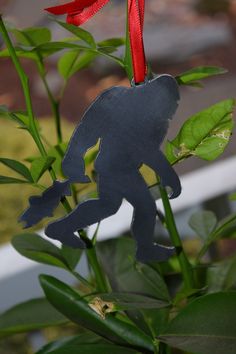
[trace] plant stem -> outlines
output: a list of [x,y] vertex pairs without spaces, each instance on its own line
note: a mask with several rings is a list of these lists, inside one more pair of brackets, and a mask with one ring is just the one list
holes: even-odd
[[96,279],[97,285],[97,291],[100,292],[110,292],[110,288],[104,272],[100,263],[98,259],[96,250],[95,246],[92,241],[88,238],[86,233],[83,231],[79,231],[80,237],[81,237],[87,246],[87,250],[86,251],[88,260],[91,267],[94,273]]
[[166,344],[164,343],[160,343],[159,348],[159,352],[157,353],[162,354],[171,354],[171,352],[172,352],[170,347]]
[[[33,110],[30,92],[29,80],[22,67],[20,62],[18,58],[2,19],[2,17],[0,14],[0,31],[2,34],[5,44],[9,51],[12,60],[17,72],[20,79],[25,99],[26,104],[26,108],[29,116],[29,131],[37,146],[40,152],[43,157],[47,157],[47,153],[41,140],[37,127],[34,115]],[[67,211],[71,210],[69,203],[66,198],[62,198],[61,202]],[[49,172],[52,178],[52,180],[56,180],[56,175],[52,167],[51,169],[50,167]]]
[[104,293],[110,292],[106,277],[102,268],[98,260],[96,250],[94,246],[88,249],[87,250],[87,254],[90,266],[91,266],[94,272],[97,284],[97,291],[100,292]]
[[172,242],[176,249],[178,259],[182,273],[184,283],[185,287],[186,290],[190,290],[194,288],[194,281],[193,272],[192,268],[184,251],[182,244],[176,225],[174,217],[172,210],[167,193],[164,187],[160,186],[160,192],[165,212],[165,216],[167,228]]
[[50,89],[44,73],[40,73],[42,72],[39,69],[41,79],[42,79],[44,85],[48,95],[49,100],[53,114],[55,122],[56,131],[57,137],[57,142],[58,144],[62,143],[63,139],[62,138],[61,119],[60,114],[60,100],[56,100],[53,96],[53,95]]
[[24,71],[20,63],[10,39],[6,29],[3,21],[1,15],[0,16],[0,30],[2,34],[4,40],[9,51],[12,60],[15,66],[17,72],[20,79],[25,98],[26,103],[26,107],[29,115],[29,126],[30,132],[42,156],[47,156],[46,150],[45,149],[40,138],[35,121],[30,93],[29,84],[29,80]]
[[75,277],[78,280],[85,286],[89,288],[90,290],[94,291],[94,287],[83,277],[78,273],[76,271],[72,271],[72,273]]
[[[84,231],[80,231],[80,236],[86,244],[87,245],[87,249],[86,251],[88,260],[91,267],[94,273],[96,279],[97,285],[97,291],[100,292],[109,292],[110,290],[105,274],[98,259],[96,251],[95,246],[92,241],[88,238],[86,232]],[[72,211],[71,207],[69,205],[68,208],[68,212]],[[67,202],[66,198],[65,201]],[[95,232],[96,233],[97,229]]]

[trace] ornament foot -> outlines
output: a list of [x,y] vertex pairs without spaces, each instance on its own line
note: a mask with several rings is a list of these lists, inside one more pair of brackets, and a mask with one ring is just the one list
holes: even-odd
[[79,237],[80,236],[76,236],[72,231],[68,230],[63,234],[59,233],[58,230],[55,230],[54,223],[52,223],[48,225],[45,231],[45,233],[49,238],[57,240],[61,242],[62,244],[73,248],[86,249],[86,245],[85,244]]
[[153,244],[149,245],[139,246],[137,250],[136,257],[137,261],[144,263],[146,263],[150,261],[157,261],[161,262],[166,261],[172,256],[175,254],[175,248],[173,247],[168,247],[157,244]]

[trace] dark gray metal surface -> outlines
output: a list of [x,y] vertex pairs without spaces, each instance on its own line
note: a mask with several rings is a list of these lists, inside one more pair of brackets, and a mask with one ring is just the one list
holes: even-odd
[[53,212],[60,202],[62,196],[67,196],[71,195],[69,181],[66,180],[62,182],[58,181],[54,181],[53,185],[43,192],[42,196],[33,196],[29,198],[29,202],[30,206],[23,214],[20,218],[20,222],[21,221],[25,223],[24,228],[28,228],[31,227],[39,222],[44,218],[53,216]]
[[[99,153],[95,162],[95,169],[98,175],[98,186],[99,198],[87,201],[80,204],[68,215],[48,225],[45,232],[48,237],[59,240],[64,244],[73,247],[83,248],[85,245],[75,232],[99,221],[117,212],[124,198],[134,206],[134,212],[132,224],[132,233],[137,243],[137,259],[143,262],[154,260],[164,261],[174,253],[174,248],[169,248],[153,243],[153,236],[156,217],[156,206],[146,184],[139,171],[142,164],[146,164],[160,176],[162,186],[169,186],[172,190],[171,198],[177,197],[181,192],[181,185],[177,175],[160,150],[160,146],[168,130],[169,120],[173,117],[178,105],[179,95],[178,86],[174,78],[168,75],[161,75],[141,85],[132,87],[114,87],[101,94],[88,109],[72,136],[66,154],[62,163],[62,169],[68,181],[61,183],[86,183],[90,180],[85,174],[84,156],[87,150],[96,144],[100,138],[100,144]],[[21,220],[27,222],[26,226],[32,225],[32,219],[37,219],[34,214],[31,219],[31,207],[22,215]],[[46,193],[44,193],[45,210],[42,209],[42,203],[40,203],[40,217],[48,215],[47,203],[52,204],[50,200],[45,200]],[[60,183],[54,186],[54,195],[58,197]]]

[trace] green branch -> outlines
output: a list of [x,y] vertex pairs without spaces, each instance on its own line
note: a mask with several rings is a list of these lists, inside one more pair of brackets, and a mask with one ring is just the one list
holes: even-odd
[[[25,99],[26,104],[26,108],[29,116],[29,131],[37,146],[40,152],[43,157],[47,157],[47,153],[41,140],[40,135],[37,128],[36,121],[34,116],[31,97],[29,84],[29,80],[23,69],[15,50],[2,19],[2,17],[0,14],[0,31],[2,35],[7,48],[8,48],[10,55],[19,77],[22,87]],[[66,211],[68,212],[72,211],[68,201],[64,197],[61,201]],[[49,170],[52,180],[56,180],[56,175],[52,167]]]
[[45,76],[45,73],[42,73],[41,70],[39,70],[40,76],[44,85],[48,96],[52,111],[54,117],[56,130],[57,138],[57,142],[58,144],[62,143],[63,139],[62,138],[61,119],[60,114],[60,100],[56,100],[53,95],[51,91]]
[[30,95],[29,80],[22,67],[17,56],[14,48],[11,41],[1,16],[0,14],[0,31],[3,37],[5,43],[9,51],[10,55],[15,67],[21,82],[22,87],[25,99],[27,111],[29,116],[29,127],[30,133],[32,136],[42,156],[47,156],[47,154],[45,149],[40,138],[37,128],[33,112],[31,97]]
[[190,290],[194,288],[194,283],[193,272],[191,264],[190,264],[186,255],[183,248],[179,233],[178,232],[174,217],[168,196],[166,191],[164,187],[160,186],[159,187],[161,196],[165,212],[165,218],[166,224],[171,240],[173,244],[176,249],[177,256],[181,269],[184,283],[185,287],[186,290]]

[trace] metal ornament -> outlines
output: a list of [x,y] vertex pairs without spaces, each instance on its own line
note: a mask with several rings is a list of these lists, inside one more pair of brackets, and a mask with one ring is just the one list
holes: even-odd
[[143,84],[130,87],[114,87],[103,92],[89,107],[72,136],[62,164],[63,173],[68,179],[62,182],[56,181],[53,186],[43,193],[42,197],[34,197],[30,199],[30,206],[21,217],[21,221],[25,221],[28,228],[46,216],[51,215],[60,198],[68,192],[69,183],[86,183],[91,180],[85,174],[84,156],[87,150],[95,145],[100,138],[99,153],[95,162],[95,167],[98,177],[98,199],[91,199],[80,204],[69,214],[49,224],[46,228],[45,233],[50,238],[58,240],[64,244],[76,248],[85,248],[85,243],[78,237],[77,231],[108,217],[116,213],[120,207],[124,198],[134,207],[132,226],[132,232],[137,244],[137,260],[144,262],[156,260],[165,261],[174,253],[174,249],[153,243],[154,228],[156,220],[156,205],[142,176],[139,171],[142,164],[147,165],[159,175],[161,186],[168,186],[173,190],[169,198],[177,198],[181,192],[179,177],[159,149],[167,132],[169,123],[176,111],[180,97],[177,83],[171,75],[161,75]]

